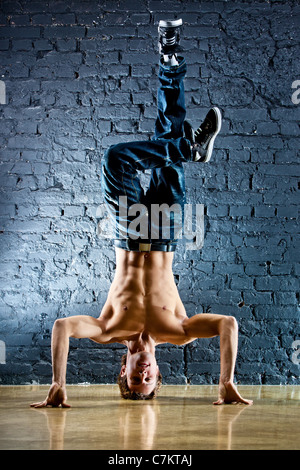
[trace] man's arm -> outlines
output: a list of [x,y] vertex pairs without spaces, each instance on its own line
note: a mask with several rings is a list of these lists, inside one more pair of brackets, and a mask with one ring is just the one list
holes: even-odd
[[220,336],[220,357],[221,365],[219,387],[219,399],[213,404],[236,403],[252,404],[252,401],[243,399],[237,390],[233,382],[235,365],[236,361],[238,341],[238,325],[234,317],[221,315],[209,314],[199,314],[187,319],[183,321],[183,327],[187,336],[191,338],[204,338]]
[[52,357],[52,371],[53,369],[52,383],[46,399],[42,402],[32,404],[31,406],[36,408],[48,406],[58,406],[67,407],[71,406],[66,403],[67,398],[66,391],[66,377],[67,363],[69,348],[69,337],[82,338],[89,338],[100,343],[101,343],[103,330],[102,326],[102,321],[89,316],[73,316],[67,318],[59,319],[55,321],[52,331],[52,339],[51,343]]

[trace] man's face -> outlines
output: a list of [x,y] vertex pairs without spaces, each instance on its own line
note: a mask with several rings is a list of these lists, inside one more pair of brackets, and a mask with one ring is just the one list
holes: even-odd
[[157,378],[159,372],[155,357],[154,355],[148,352],[138,352],[128,357],[126,366],[122,366],[121,373],[122,376],[127,375],[127,383],[130,390],[138,393],[142,393],[146,395],[150,394],[156,386]]

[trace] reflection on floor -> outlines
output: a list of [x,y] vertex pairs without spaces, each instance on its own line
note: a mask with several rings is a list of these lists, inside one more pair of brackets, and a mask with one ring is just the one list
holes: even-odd
[[81,385],[67,386],[68,401],[73,407],[69,409],[54,408],[35,409],[29,407],[30,403],[43,400],[47,396],[48,386],[0,386],[0,450],[31,449],[47,450],[51,449],[112,450],[187,450],[204,449],[211,450],[226,449],[230,450],[279,449],[300,449],[299,413],[300,409],[300,386],[239,386],[239,392],[246,398],[255,400],[253,406],[239,405],[229,405],[215,406],[211,403],[217,398],[217,386],[163,386],[158,398],[153,401],[128,401],[120,398],[117,386],[112,385],[85,386]]

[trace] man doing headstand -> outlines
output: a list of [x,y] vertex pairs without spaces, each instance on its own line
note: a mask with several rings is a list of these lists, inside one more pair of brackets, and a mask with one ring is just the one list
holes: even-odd
[[[110,147],[106,152],[103,165],[103,188],[105,201],[116,222],[116,272],[105,303],[99,318],[82,315],[55,320],[52,333],[52,355],[53,381],[45,401],[30,405],[35,407],[56,406],[68,407],[66,393],[66,371],[70,337],[90,339],[101,344],[119,343],[127,346],[127,353],[123,357],[118,381],[122,397],[133,399],[150,399],[156,396],[161,383],[161,377],[155,356],[156,345],[166,343],[185,345],[199,338],[220,337],[220,364],[219,396],[215,404],[230,403],[240,403],[251,404],[252,402],[241,397],[233,382],[237,350],[238,328],[236,320],[231,316],[202,313],[188,317],[175,284],[172,269],[172,264],[177,241],[176,228],[182,221],[169,217],[171,235],[166,238],[157,220],[151,220],[151,208],[153,204],[163,204],[167,207],[177,204],[184,210],[185,195],[183,162],[206,162],[210,160],[215,138],[221,128],[221,114],[218,108],[211,108],[203,123],[195,133],[189,123],[185,121],[184,78],[186,71],[186,61],[178,55],[181,49],[179,45],[179,29],[183,20],[172,20],[159,22],[159,45],[161,57],[159,68],[158,111],[154,138],[150,141],[122,143]],[[148,224],[143,235],[132,228],[132,214],[129,209],[136,204],[141,204],[146,208]],[[149,187],[145,195],[136,172],[150,169],[152,173]],[[158,234],[153,240],[147,228],[157,224]],[[122,198],[126,197],[127,208],[122,207]]]

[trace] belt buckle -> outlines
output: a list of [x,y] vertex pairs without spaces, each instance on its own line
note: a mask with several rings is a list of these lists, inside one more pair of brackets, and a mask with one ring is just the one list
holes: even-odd
[[151,250],[151,243],[139,243],[139,251],[142,252],[150,252]]

